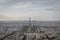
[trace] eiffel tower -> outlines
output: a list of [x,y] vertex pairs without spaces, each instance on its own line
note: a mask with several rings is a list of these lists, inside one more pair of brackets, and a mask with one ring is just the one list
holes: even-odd
[[29,18],[29,25],[31,28],[31,18]]

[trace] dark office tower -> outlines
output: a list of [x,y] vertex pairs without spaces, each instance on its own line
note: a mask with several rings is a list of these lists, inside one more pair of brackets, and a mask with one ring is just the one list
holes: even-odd
[[31,28],[31,18],[29,18],[29,25]]

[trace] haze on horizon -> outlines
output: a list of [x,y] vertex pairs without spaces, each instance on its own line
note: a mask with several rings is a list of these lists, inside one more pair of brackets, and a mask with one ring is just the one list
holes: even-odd
[[27,20],[30,16],[32,19],[33,20],[37,20],[50,21],[60,20],[60,0],[0,0],[0,20]]

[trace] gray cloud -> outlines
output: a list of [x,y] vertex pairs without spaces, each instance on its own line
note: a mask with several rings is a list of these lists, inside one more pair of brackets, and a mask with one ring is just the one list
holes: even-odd
[[[24,18],[27,18],[27,17],[32,17],[33,19],[38,19],[38,20],[60,20],[59,16],[60,17],[60,14],[59,13],[60,13],[60,0],[2,0],[2,2],[0,1],[0,12],[3,12],[3,14],[2,13],[0,13],[0,19],[3,19],[3,20],[9,20],[9,19],[20,19],[24,17]],[[16,13],[17,15],[12,15],[13,13]],[[6,15],[6,14],[10,14],[11,13],[11,15]],[[18,3],[20,3],[18,6]],[[30,2],[30,4],[28,4]],[[21,11],[23,11],[21,12]],[[22,3],[22,4],[21,3]],[[28,4],[28,5],[27,4]],[[31,4],[31,5],[30,4]],[[33,5],[32,5],[33,4]],[[12,6],[13,6],[13,7]],[[30,7],[31,6],[31,7]],[[15,7],[15,8],[14,7]],[[16,8],[17,7],[17,8]],[[24,7],[25,7],[25,8]],[[27,8],[26,8],[27,7]],[[17,16],[18,15],[18,16]],[[24,15],[24,16],[23,16]]]
[[46,9],[44,10],[52,12],[51,14],[54,16],[51,18],[55,19],[54,18],[58,20],[60,20],[60,6],[56,7],[54,7]]

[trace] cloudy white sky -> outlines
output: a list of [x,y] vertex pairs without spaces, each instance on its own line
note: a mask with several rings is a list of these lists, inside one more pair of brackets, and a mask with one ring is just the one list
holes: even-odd
[[49,21],[50,20],[54,20],[52,21],[59,20],[60,20],[60,0],[0,0],[0,20],[27,20],[30,16],[32,19],[33,20],[45,20],[43,21],[48,20]]

